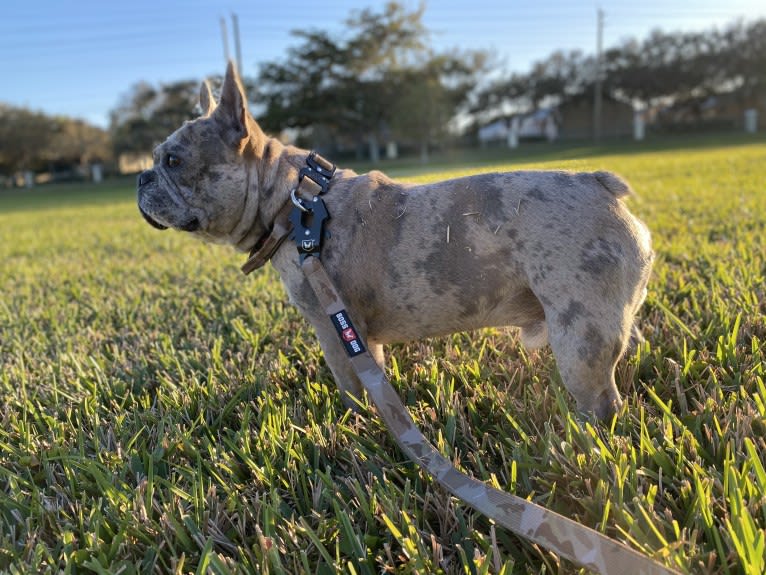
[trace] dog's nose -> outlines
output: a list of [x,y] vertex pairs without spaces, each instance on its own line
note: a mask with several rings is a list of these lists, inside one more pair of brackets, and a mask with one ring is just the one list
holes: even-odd
[[149,183],[154,180],[155,176],[154,172],[151,170],[145,170],[139,174],[137,179],[137,183],[139,187]]

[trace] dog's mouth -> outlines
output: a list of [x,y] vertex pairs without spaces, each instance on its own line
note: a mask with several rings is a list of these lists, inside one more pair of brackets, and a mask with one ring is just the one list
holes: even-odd
[[200,229],[200,222],[197,217],[193,217],[193,218],[177,228],[182,231],[192,232],[196,231]]
[[[180,231],[193,232],[200,230],[200,220],[196,217],[192,217],[191,219],[184,223],[174,227]],[[160,223],[146,212],[139,205],[139,209],[144,219],[153,227],[159,230],[165,230],[169,227]]]
[[159,230],[164,230],[168,229],[168,227],[156,221],[139,206],[140,212],[146,221],[153,227]]

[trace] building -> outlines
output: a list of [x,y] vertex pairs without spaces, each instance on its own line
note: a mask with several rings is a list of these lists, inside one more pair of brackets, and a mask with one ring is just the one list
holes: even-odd
[[120,174],[127,174],[138,173],[151,168],[153,165],[153,159],[150,153],[126,152],[120,154],[118,160],[118,169]]
[[[590,139],[594,137],[594,101],[592,92],[587,92],[567,99],[558,106],[559,118],[559,138],[564,139]],[[601,129],[601,137],[607,139],[612,138],[633,137],[634,110],[632,105],[619,101],[604,93],[602,100]]]
[[[555,141],[561,139],[571,140],[582,139],[592,139],[594,135],[594,107],[592,94],[587,93],[569,98],[554,108],[542,108],[529,113],[499,119],[481,128],[478,133],[479,142],[482,146],[500,142],[511,145],[511,141],[537,140]],[[630,105],[605,95],[602,101],[602,111],[601,134],[602,138],[632,137],[634,133],[634,108]]]

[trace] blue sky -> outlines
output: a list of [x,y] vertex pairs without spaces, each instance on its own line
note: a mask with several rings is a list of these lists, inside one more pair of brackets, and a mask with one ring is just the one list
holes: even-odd
[[[380,8],[385,2],[369,0],[278,0],[230,0],[224,3],[205,0],[106,1],[102,0],[4,0],[0,6],[0,101],[51,113],[83,118],[98,125],[107,126],[109,109],[140,79],[153,83],[203,77],[224,71],[220,18],[224,17],[229,25],[232,12],[238,14],[245,75],[256,75],[260,62],[284,58],[288,46],[295,43],[290,30],[316,28],[341,33],[343,20],[354,10],[365,7]],[[592,54],[595,50],[597,7],[605,11],[604,47],[609,47],[627,36],[642,37],[657,26],[666,31],[700,29],[724,25],[738,18],[766,17],[766,0],[661,0],[584,2],[573,0],[538,0],[534,3],[509,0],[432,0],[426,3],[425,24],[433,32],[432,43],[437,48],[485,49],[493,51],[509,70],[525,71],[534,60],[544,58],[556,49],[579,49]],[[418,1],[400,0],[413,9]]]

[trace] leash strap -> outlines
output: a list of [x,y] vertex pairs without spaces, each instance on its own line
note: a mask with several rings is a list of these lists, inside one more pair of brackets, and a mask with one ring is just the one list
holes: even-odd
[[365,346],[355,329],[342,298],[317,257],[309,256],[302,259],[302,268],[321,305],[332,321],[356,373],[389,430],[404,453],[456,497],[511,531],[581,566],[603,575],[679,575],[677,572],[609,537],[534,503],[509,493],[498,490],[458,470],[422,435],[408,411]]

